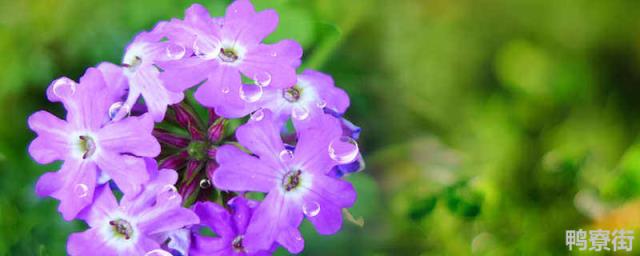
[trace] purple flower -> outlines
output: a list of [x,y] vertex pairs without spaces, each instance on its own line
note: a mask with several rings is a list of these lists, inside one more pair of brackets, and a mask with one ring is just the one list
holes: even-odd
[[223,256],[232,255],[270,255],[275,247],[270,248],[270,250],[259,251],[254,253],[247,253],[243,243],[245,232],[257,204],[257,202],[248,200],[240,196],[231,199],[228,203],[231,213],[226,209],[214,203],[210,202],[199,203],[194,206],[194,212],[201,218],[201,224],[211,228],[217,237],[212,237],[201,235],[196,233],[192,247],[190,251],[190,255],[219,255]]
[[[144,99],[145,104],[149,112],[153,117],[155,122],[159,122],[163,120],[168,105],[174,104],[183,100],[183,92],[174,92],[166,89],[164,83],[159,77],[161,70],[154,64],[157,62],[182,59],[187,53],[187,49],[183,46],[169,42],[160,42],[164,37],[163,28],[167,24],[163,22],[158,24],[154,30],[150,32],[143,32],[137,35],[127,48],[123,60],[122,67],[107,63],[101,64],[100,68],[103,70],[107,69],[116,72],[120,72],[125,79],[120,80],[124,83],[128,84],[128,95],[126,101],[123,103],[124,109],[128,110],[132,108],[141,95]],[[124,115],[126,111],[121,111],[121,113],[112,113],[119,119]]]
[[296,128],[300,129],[312,123],[314,119],[324,115],[325,109],[339,116],[345,112],[349,105],[349,98],[345,91],[335,86],[333,79],[329,75],[313,70],[306,70],[297,76],[297,82],[294,86],[287,88],[277,88],[265,90],[264,95],[261,100],[252,105],[255,109],[260,108],[272,110],[274,119],[281,128],[288,119],[291,118]]
[[[247,114],[246,102],[255,102],[262,94],[262,87],[286,88],[296,83],[295,68],[299,66],[302,53],[301,45],[292,40],[284,40],[272,45],[263,44],[262,40],[275,30],[278,22],[277,12],[270,10],[256,12],[249,0],[237,0],[227,8],[225,16],[219,19],[212,19],[206,10],[201,5],[193,5],[186,11],[185,20],[172,20],[167,29],[170,41],[183,45],[191,46],[195,55],[183,60],[166,62],[158,64],[165,70],[161,75],[170,90],[182,91],[199,83],[205,81],[194,94],[197,101],[206,106],[216,108],[217,113],[226,117],[239,117]],[[256,85],[242,85],[242,75],[252,79]]]
[[67,78],[61,78],[53,82],[48,91],[48,98],[53,101],[62,101],[67,111],[66,120],[62,120],[46,111],[38,111],[28,118],[29,127],[39,135],[29,146],[29,153],[37,163],[45,164],[60,160],[65,161],[59,171],[44,174],[39,180],[36,186],[36,193],[41,196],[51,196],[60,200],[59,210],[66,220],[71,220],[85,207],[92,202],[94,190],[99,176],[110,177],[124,193],[134,194],[138,192],[141,184],[148,180],[148,175],[144,168],[144,161],[141,157],[156,157],[160,151],[160,145],[151,134],[154,123],[150,116],[129,117],[117,122],[111,122],[108,115],[109,109],[117,95],[112,89],[106,86],[104,77],[98,69],[90,68],[80,80],[79,85]]
[[154,172],[155,177],[145,185],[141,193],[135,195],[125,194],[119,204],[108,186],[102,186],[97,189],[95,202],[78,216],[87,222],[90,228],[84,232],[71,234],[67,244],[67,250],[70,255],[142,255],[155,250],[159,250],[164,241],[158,239],[167,237],[167,233],[175,232],[186,226],[199,223],[199,217],[190,210],[181,207],[182,200],[173,187],[178,177],[175,171],[166,169]]
[[332,234],[338,231],[342,225],[341,209],[352,206],[357,196],[351,183],[326,175],[337,163],[330,155],[329,150],[331,143],[343,135],[337,119],[326,115],[321,116],[306,129],[298,131],[298,141],[294,152],[287,151],[279,135],[279,128],[270,120],[272,117],[270,111],[266,110],[261,120],[253,119],[237,129],[236,136],[240,144],[252,152],[255,156],[246,153],[236,147],[230,145],[219,147],[216,158],[220,166],[214,173],[214,183],[219,189],[238,191],[254,191],[268,193],[255,212],[245,234],[245,248],[250,251],[269,249],[273,242],[277,242],[293,253],[298,253],[303,249],[304,243],[298,228],[305,214],[320,234]]

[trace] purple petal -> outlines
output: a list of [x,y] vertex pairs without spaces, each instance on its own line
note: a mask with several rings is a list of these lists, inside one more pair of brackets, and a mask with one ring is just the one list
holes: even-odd
[[156,234],[182,228],[189,225],[197,224],[199,220],[198,216],[190,210],[171,203],[173,201],[157,202],[153,207],[141,212],[139,216],[140,219],[139,228],[145,231],[146,234]]
[[217,238],[219,237],[214,238],[210,237],[196,235],[189,252],[189,255],[196,256],[220,256],[233,255],[234,252],[231,246],[231,241],[227,239]]
[[141,190],[141,185],[149,180],[149,175],[146,169],[145,163],[143,159],[126,155],[120,155],[108,152],[100,152],[100,153],[96,162],[101,170],[105,171],[114,181],[120,190],[126,194],[136,194]]
[[356,199],[356,193],[352,185],[345,181],[335,178],[322,175],[313,175],[313,186],[306,188],[311,192],[304,195],[304,199],[303,208],[312,209],[305,213],[307,217],[316,228],[319,233],[325,235],[334,234],[341,228],[342,222],[342,214],[341,209],[351,207],[354,203]]
[[280,244],[290,252],[290,253],[295,254],[302,252],[304,248],[304,240],[301,234],[297,228],[292,227],[288,227],[282,229],[278,236],[277,240],[279,244]]
[[218,149],[217,158],[220,165],[214,173],[213,181],[216,187],[224,190],[243,191],[253,191],[268,192],[274,187],[277,181],[277,177],[278,172],[264,162],[241,151],[234,146],[228,145],[224,145]]
[[291,231],[291,229],[296,229],[301,223],[303,216],[300,203],[283,196],[278,190],[272,190],[256,209],[247,230],[244,241],[245,248],[249,251],[253,252],[263,250],[268,250],[272,245],[274,241],[279,243],[292,252],[297,251],[299,248],[298,238],[302,236],[290,237],[296,233]]
[[330,171],[332,167],[337,164],[335,160],[331,159],[328,150],[331,141],[342,136],[342,131],[340,125],[337,119],[336,119],[326,114],[318,118],[314,119],[314,123],[308,128],[298,132],[298,141],[294,156],[295,157],[294,162],[302,165],[304,169],[316,173],[324,174]]
[[174,231],[170,231],[162,235],[160,239],[154,239],[157,241],[168,241],[166,246],[169,250],[173,250],[179,252],[179,255],[190,255],[188,254],[192,239],[191,238],[192,234],[190,229],[185,228]]
[[107,118],[109,108],[114,101],[111,89],[106,86],[104,78],[100,70],[93,68],[89,68],[84,75],[80,78],[80,82],[72,96],[62,100],[68,112],[67,117],[67,121],[71,123],[76,128],[94,131],[100,128]]
[[154,123],[150,116],[145,114],[145,115],[138,117],[130,117],[120,121],[108,124],[98,131],[98,136],[99,144],[101,150],[120,153],[130,153],[138,156],[151,157],[157,156],[160,152],[160,145],[156,139],[152,134]]
[[313,85],[316,90],[321,98],[325,101],[326,107],[332,109],[341,114],[345,112],[349,105],[349,98],[345,91],[339,88],[335,87],[334,82],[332,77],[326,74],[313,70],[306,70],[298,76],[298,79],[306,82]]
[[221,32],[223,38],[234,38],[237,42],[250,47],[258,44],[265,38],[274,31],[278,23],[278,14],[273,10],[267,10],[256,13],[249,1],[236,1],[228,7],[224,20],[224,25]]
[[235,228],[239,234],[244,234],[249,223],[249,221],[253,213],[253,209],[248,205],[248,200],[241,196],[237,196],[228,201],[228,204],[231,208],[233,213],[232,218],[235,225]]
[[229,241],[233,240],[236,235],[236,233],[231,225],[231,216],[227,210],[219,205],[211,202],[199,202],[193,207],[194,211],[199,217],[201,221],[200,224],[208,226],[217,236]]
[[47,164],[57,160],[64,160],[69,153],[70,147],[68,144],[68,124],[64,121],[45,111],[38,111],[30,116],[28,121],[30,129],[36,132],[39,136],[29,145],[29,152],[35,161],[41,164]]
[[299,66],[302,53],[302,47],[296,42],[292,40],[284,40],[272,45],[261,45],[250,49],[242,60],[242,64],[239,67],[243,74],[252,79],[257,77],[270,76],[270,87],[279,88],[286,88],[295,85],[297,80],[295,68]]
[[217,61],[205,60],[195,56],[176,61],[160,62],[158,64],[164,71],[159,76],[164,83],[167,89],[176,92],[181,92],[200,83],[206,79],[210,71],[218,67]]
[[117,201],[108,185],[104,185],[99,187],[95,191],[95,197],[94,201],[91,206],[84,209],[79,215],[80,218],[84,220],[92,227],[98,227],[101,225],[103,225],[105,220],[110,220],[113,218],[111,216],[117,211],[119,207]]
[[130,78],[130,86],[129,97],[127,100],[127,105],[132,105],[137,99],[139,94],[141,94],[150,113],[153,117],[155,122],[159,122],[163,120],[168,105],[174,104],[182,101],[183,97],[182,92],[173,92],[166,89],[159,77],[160,72],[153,66],[140,67]]
[[95,255],[99,252],[100,255],[107,256],[116,256],[120,254],[117,251],[107,245],[109,241],[102,237],[101,232],[99,228],[93,228],[80,233],[74,233],[70,235],[67,244],[67,252],[70,255]]
[[[226,65],[219,65],[218,67],[210,71],[207,81],[198,88],[194,94],[195,99],[200,103],[208,107],[214,107],[230,105],[226,108],[243,108],[244,106],[239,96],[239,89],[241,85],[241,78],[239,73],[236,68]],[[216,113],[222,116],[226,116],[216,109]]]
[[[274,159],[278,159],[281,152],[285,149],[279,133],[280,129],[271,121],[272,117],[272,113],[269,111],[264,111],[264,118],[257,121],[251,121],[246,124],[239,127],[236,132],[236,137],[241,145],[249,149],[253,153],[259,156],[261,160],[265,161],[274,162]],[[278,166],[274,164],[273,166]]]
[[113,93],[113,98],[116,99],[125,95],[127,90],[129,86],[128,84],[128,80],[124,74],[122,67],[111,63],[105,62],[101,62],[97,67],[103,74],[105,81],[106,85]]
[[128,248],[120,252],[119,251],[119,255],[153,255],[155,254],[149,252],[156,250],[161,250],[160,248],[160,244],[152,239],[148,237],[144,236],[140,237],[139,237],[134,246]]
[[59,171],[53,174],[49,173],[42,176],[38,181],[36,185],[36,190],[39,195],[49,195],[61,201],[58,210],[62,213],[64,220],[72,220],[81,210],[92,202],[94,191],[96,184],[97,172],[95,164],[89,161],[67,160]]
[[120,205],[133,215],[137,215],[141,211],[154,204],[158,195],[163,192],[167,192],[176,183],[178,176],[174,170],[169,170],[165,169],[157,171],[157,167],[147,164],[146,168],[157,172],[155,176],[153,176],[148,183],[144,184],[144,190],[139,194],[125,194],[120,202]]

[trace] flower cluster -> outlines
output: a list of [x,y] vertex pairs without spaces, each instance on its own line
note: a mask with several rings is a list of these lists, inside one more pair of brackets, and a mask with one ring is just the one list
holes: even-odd
[[28,119],[29,127],[38,135],[28,148],[35,162],[45,164],[62,161],[59,171],[43,174],[36,184],[37,195],[52,197],[60,201],[59,210],[65,220],[81,219],[89,225],[87,231],[70,235],[67,246],[70,255],[269,255],[281,246],[293,254],[303,251],[304,241],[298,229],[305,216],[322,235],[335,234],[342,226],[342,214],[356,201],[356,191],[342,176],[364,169],[357,142],[360,129],[342,117],[349,105],[348,94],[335,86],[331,76],[310,69],[297,74],[303,52],[301,46],[293,40],[283,40],[273,44],[262,43],[264,39],[277,28],[278,16],[274,10],[256,11],[248,0],[236,0],[227,9],[224,17],[211,17],[205,8],[196,4],[187,9],[184,18],[159,22],[151,31],[139,33],[127,47],[121,64],[102,63],[88,70],[77,82],[65,77],[53,81],[46,91],[49,101],[62,103],[67,113],[63,120],[43,110],[35,113]]

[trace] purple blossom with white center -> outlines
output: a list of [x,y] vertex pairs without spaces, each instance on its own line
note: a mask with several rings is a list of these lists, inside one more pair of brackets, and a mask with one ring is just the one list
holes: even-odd
[[159,252],[164,241],[157,239],[166,237],[166,234],[200,222],[198,216],[190,210],[181,206],[182,200],[173,186],[178,178],[175,171],[166,169],[158,171],[154,168],[149,168],[154,178],[147,183],[141,193],[135,195],[125,194],[119,204],[108,185],[101,186],[97,189],[95,202],[78,216],[86,222],[91,227],[84,232],[71,234],[67,246],[69,255],[144,255],[155,250]]
[[349,105],[349,98],[345,91],[335,86],[332,77],[326,74],[312,70],[306,70],[297,76],[297,82],[294,86],[286,88],[269,89],[265,90],[264,95],[261,100],[252,105],[254,109],[269,109],[278,125],[282,127],[287,120],[291,118],[296,128],[301,129],[313,122],[312,119],[325,115],[325,109],[339,116],[345,112]]
[[263,250],[269,248],[275,241],[294,254],[300,252],[304,246],[304,242],[298,228],[305,214],[320,234],[333,234],[340,229],[342,222],[341,210],[352,206],[356,198],[356,192],[350,183],[327,175],[331,168],[338,164],[330,155],[328,151],[329,145],[343,134],[337,119],[326,115],[316,119],[314,123],[307,128],[298,132],[299,139],[294,152],[288,151],[280,138],[279,129],[271,120],[271,112],[265,109],[264,119],[251,121],[237,129],[236,136],[240,144],[252,152],[255,156],[246,153],[234,146],[228,145],[219,148],[216,158],[220,166],[214,173],[214,183],[217,188],[235,191],[252,191],[268,193],[255,212],[247,229],[244,241],[245,248],[249,251]]
[[102,64],[110,66],[106,68],[119,70],[124,75],[125,81],[128,85],[128,95],[125,102],[118,104],[122,104],[122,110],[113,114],[115,119],[119,119],[127,113],[138,100],[141,95],[149,112],[157,123],[163,120],[168,105],[174,104],[182,101],[184,96],[182,92],[174,92],[166,89],[164,83],[159,77],[161,71],[155,64],[156,62],[182,59],[187,54],[187,49],[180,45],[169,42],[164,42],[160,41],[165,37],[163,30],[166,24],[165,22],[161,22],[150,32],[143,32],[137,35],[133,41],[127,47],[126,52],[122,61],[122,67],[118,67],[112,64]]
[[[36,194],[60,199],[59,210],[67,221],[78,217],[88,223],[90,229],[70,236],[67,245],[68,255],[270,255],[281,245],[294,254],[303,250],[304,242],[298,229],[305,215],[321,235],[333,234],[342,227],[342,212],[354,204],[357,195],[352,185],[340,177],[365,168],[357,143],[361,129],[342,116],[350,104],[345,91],[335,86],[331,76],[309,69],[296,76],[296,69],[300,64],[302,49],[297,42],[287,39],[271,45],[261,43],[276,28],[278,17],[274,10],[256,11],[248,0],[236,0],[227,9],[224,17],[213,17],[200,5],[192,5],[186,12],[185,19],[158,23],[151,31],[139,33],[128,46],[121,65],[102,63],[96,68],[90,68],[78,83],[64,77],[54,81],[47,90],[47,98],[53,102],[61,102],[67,111],[65,121],[45,111],[35,112],[29,119],[29,127],[38,134],[28,149],[35,162],[43,164],[62,161],[60,171],[43,174],[36,185]],[[244,192],[267,193],[261,202],[246,200]],[[195,102],[184,98],[185,90],[195,86]],[[119,204],[111,189],[124,193]],[[201,231],[209,227],[217,236],[211,237]],[[284,125],[291,119],[295,132]],[[227,120],[249,115],[248,119]]]
[[128,117],[118,122],[111,122],[108,116],[108,109],[112,104],[116,94],[106,85],[104,77],[98,69],[91,68],[81,77],[79,85],[67,78],[61,78],[53,82],[48,91],[49,99],[62,102],[67,110],[66,120],[62,120],[46,111],[38,111],[28,118],[29,127],[39,135],[29,146],[29,153],[37,163],[46,164],[59,160],[65,161],[59,171],[44,174],[37,182],[36,191],[39,196],[52,196],[60,201],[59,210],[66,220],[71,220],[79,212],[93,201],[93,194],[99,175],[105,175],[114,180],[120,190],[126,193],[135,194],[140,190],[140,186],[148,180],[148,174],[144,170],[144,161],[141,157],[156,157],[160,151],[160,146],[156,139],[151,135],[154,123],[149,115],[134,117]]
[[200,224],[209,228],[215,233],[216,237],[211,237],[203,235],[197,233],[198,227],[194,225],[194,241],[189,255],[199,256],[197,255],[219,255],[223,256],[230,255],[270,255],[274,248],[267,250],[250,253],[246,252],[243,242],[246,229],[258,203],[254,201],[248,200],[241,196],[237,196],[228,201],[229,210],[228,210],[217,204],[210,202],[203,202],[197,203],[194,207],[194,212],[202,219]]
[[[194,55],[179,61],[159,62],[164,71],[160,76],[166,83],[169,89],[180,92],[201,82],[205,81],[196,91],[194,95],[197,101],[208,107],[214,107],[219,115],[231,118],[247,115],[246,108],[247,103],[254,102],[261,98],[263,87],[286,88],[296,83],[296,69],[300,64],[302,49],[298,43],[292,40],[284,40],[272,45],[263,44],[262,40],[275,30],[278,22],[278,14],[272,10],[256,12],[249,0],[237,0],[228,7],[224,18],[212,19],[204,7],[196,4],[187,9],[184,20],[172,20],[167,26],[167,35],[171,42],[192,47]],[[242,75],[254,81],[255,85],[242,85]]]

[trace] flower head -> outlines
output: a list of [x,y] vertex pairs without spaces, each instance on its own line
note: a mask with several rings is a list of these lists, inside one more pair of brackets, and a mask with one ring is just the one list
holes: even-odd
[[[194,96],[203,105],[215,108],[220,115],[227,117],[239,117],[247,114],[246,109],[247,102],[254,102],[260,98],[264,87],[284,88],[293,85],[296,80],[295,69],[300,63],[302,48],[296,41],[284,40],[272,45],[263,44],[262,40],[275,30],[279,19],[275,11],[269,10],[257,12],[248,0],[236,0],[227,9],[224,18],[212,19],[206,10],[200,5],[193,5],[187,11],[184,20],[173,20],[168,26],[168,36],[170,41],[191,47],[195,55],[184,60],[159,63],[164,70],[161,75],[171,90],[182,91],[199,83],[205,81],[196,91]],[[255,85],[242,85],[242,75],[254,81]]]
[[260,251],[253,253],[247,253],[244,244],[244,237],[246,229],[258,203],[254,201],[248,200],[240,196],[232,198],[228,203],[229,211],[217,204],[209,202],[199,203],[194,206],[194,212],[201,218],[201,225],[211,228],[217,237],[210,237],[196,233],[193,235],[195,236],[193,245],[190,251],[190,255],[270,255],[273,248],[269,250]]
[[159,250],[164,242],[157,239],[166,237],[166,233],[176,231],[186,226],[199,223],[199,218],[191,210],[181,207],[181,199],[173,186],[177,179],[175,171],[167,169],[153,172],[155,176],[149,183],[145,184],[143,191],[137,195],[125,194],[119,204],[107,184],[97,188],[95,202],[78,216],[87,222],[90,228],[84,232],[71,234],[66,248],[71,255],[141,255],[154,250]]
[[[107,63],[101,64],[101,68],[115,70],[114,72],[120,72],[124,79],[121,81],[127,83],[128,87],[128,95],[123,105],[128,109],[132,108],[141,95],[142,96],[148,111],[157,123],[163,120],[168,105],[174,104],[182,101],[184,96],[182,92],[174,92],[166,89],[164,82],[159,77],[161,71],[156,62],[182,59],[188,53],[184,46],[170,42],[162,41],[165,36],[163,29],[167,23],[161,22],[150,32],[143,32],[137,35],[127,48],[122,63],[122,67]],[[118,113],[113,113],[119,119],[125,114],[123,110]]]
[[279,136],[279,127],[269,120],[272,116],[268,110],[262,120],[253,120],[239,128],[236,133],[238,141],[256,156],[250,155],[233,146],[223,146],[219,148],[216,158],[220,166],[214,174],[214,185],[221,189],[237,191],[254,191],[267,193],[266,197],[257,208],[249,225],[245,237],[246,246],[250,251],[269,248],[275,241],[294,253],[300,252],[303,247],[303,240],[297,228],[305,215],[314,225],[317,231],[322,234],[331,234],[337,232],[342,225],[341,209],[351,207],[356,197],[355,191],[350,183],[327,175],[331,168],[338,164],[330,155],[328,149],[331,143],[342,135],[337,119],[325,115],[318,118],[314,124],[298,132],[299,139],[294,152],[288,151]]
[[90,68],[80,80],[79,84],[67,78],[61,78],[53,82],[48,91],[49,100],[62,102],[67,110],[66,120],[62,120],[45,111],[36,112],[28,119],[29,127],[39,135],[29,146],[29,154],[38,162],[44,164],[60,160],[64,161],[60,170],[56,172],[47,173],[40,178],[36,186],[37,193],[41,196],[51,196],[61,201],[59,209],[65,219],[70,220],[81,210],[92,202],[98,175],[104,175],[113,179],[119,188],[126,193],[138,193],[141,184],[148,180],[148,174],[144,170],[144,161],[141,157],[156,157],[160,151],[160,145],[151,134],[153,127],[153,120],[147,115],[126,118],[118,122],[111,122],[108,112],[116,97],[111,88],[106,86],[104,77],[98,69]]
[[252,105],[254,109],[269,109],[273,114],[274,120],[279,126],[283,126],[285,122],[291,118],[296,128],[301,129],[313,123],[312,119],[319,118],[325,114],[325,109],[339,116],[344,113],[349,105],[349,99],[345,91],[335,86],[333,79],[329,75],[313,70],[306,70],[297,76],[297,83],[293,86],[285,88],[269,88],[265,90],[264,95],[261,100]]

